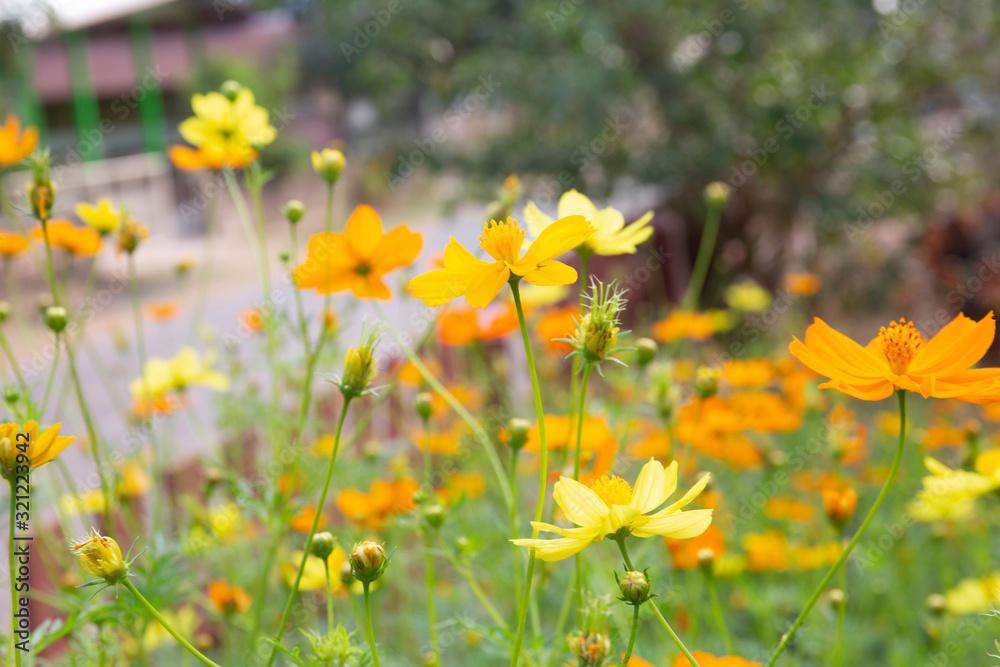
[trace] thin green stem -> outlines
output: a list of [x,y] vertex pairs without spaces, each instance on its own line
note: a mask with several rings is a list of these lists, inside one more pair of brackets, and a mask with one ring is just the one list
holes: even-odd
[[844,631],[847,597],[846,599],[847,569],[842,567],[838,575],[839,586],[844,596],[837,608],[837,624],[836,641],[834,655],[834,667],[841,667],[843,663]]
[[[692,667],[701,667],[679,637],[669,624],[651,598],[648,602],[650,607],[671,639],[692,665]],[[611,536],[613,540],[617,542],[627,568],[631,571],[635,570],[629,557],[625,542],[626,536]]]
[[431,648],[433,659],[433,666],[438,667],[440,664],[440,649],[438,636],[434,598],[435,575],[432,548],[432,540],[429,534],[425,533],[425,564],[427,595],[427,615]]
[[632,654],[637,636],[638,621],[640,605],[636,604],[632,605],[634,610],[629,641],[621,663],[621,667],[627,667]]
[[722,208],[719,204],[710,203],[703,232],[690,282],[683,298],[682,305],[683,310],[691,310],[697,308],[715,247],[720,225]]
[[[576,441],[574,457],[573,479],[579,482],[580,476],[583,425],[585,414],[585,405],[588,383],[594,365],[584,361],[583,374],[579,392],[579,400],[576,412]],[[577,622],[578,628],[582,628],[583,622],[583,574],[582,553],[577,553],[575,557],[575,585],[577,605]]]
[[[510,492],[515,501],[510,504],[511,538],[516,539],[518,535],[519,525],[519,514],[516,500],[517,496],[517,469],[519,449],[511,449],[511,461],[509,473]],[[521,586],[521,550],[517,545],[512,544],[514,556],[514,590],[520,590]]]
[[[534,517],[535,522],[541,522],[544,509],[548,470],[548,454],[544,412],[538,378],[525,319],[519,293],[518,277],[513,277],[510,284],[519,321],[532,387],[533,396],[539,430],[540,452],[540,465],[539,488]],[[518,608],[519,618],[511,663],[511,667],[517,666],[523,641],[536,558],[535,550],[531,550],[528,557],[528,562],[521,600]],[[533,526],[532,537],[537,538],[539,530]]]
[[790,643],[808,615],[834,576],[844,564],[852,551],[865,534],[888,494],[900,467],[904,451],[906,424],[906,390],[896,389],[900,418],[899,436],[896,453],[887,479],[873,506],[865,518],[859,529],[843,551],[838,559],[819,583],[806,605],[791,627],[789,631],[784,634],[766,666],[772,667]]
[[53,358],[50,363],[48,378],[46,383],[42,402],[41,402],[39,415],[43,417],[47,407],[54,381],[55,376],[58,368],[60,345],[60,333],[54,333],[55,342]]
[[220,667],[217,664],[205,656],[196,649],[174,629],[171,625],[158,611],[135,587],[127,577],[122,580],[122,585],[130,591],[147,609],[151,614],[175,640],[179,643],[191,654],[204,664],[213,667]]
[[24,378],[11,348],[4,333],[2,325],[0,325],[0,345],[16,378],[21,391],[26,393],[28,390],[28,386]]
[[334,632],[334,625],[332,584],[329,563],[329,558],[324,558],[323,561],[325,573],[326,585],[326,591],[327,621],[328,633],[331,637]]
[[375,667],[380,667],[380,664],[373,630],[370,599],[370,582],[363,582],[365,619],[366,630],[371,650],[373,663]]
[[709,595],[710,603],[714,619],[721,638],[728,654],[731,655],[735,654],[734,646],[726,624],[721,603],[718,592],[716,578],[714,573],[711,568],[704,569],[706,587]]
[[[351,399],[345,396],[344,401],[337,424],[333,449],[322,489],[316,508],[316,512],[305,544],[305,548],[294,583],[287,599],[279,624],[278,632],[274,644],[280,643],[284,633],[285,626],[299,589],[307,561],[311,554],[313,539],[317,530],[331,482],[339,449],[341,435],[346,416]],[[272,664],[277,652],[276,645],[272,650],[268,663],[269,667]]]
[[509,625],[489,599],[476,579],[468,566],[459,561],[455,555],[441,544],[439,538],[439,547],[444,556],[460,575],[465,579],[473,593],[485,609],[487,613],[500,629],[509,639],[514,639],[510,630]]

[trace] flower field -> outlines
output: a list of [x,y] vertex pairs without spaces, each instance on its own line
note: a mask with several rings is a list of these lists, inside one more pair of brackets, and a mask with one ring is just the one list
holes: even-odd
[[[7,665],[579,666],[680,667],[943,666],[1000,664],[997,546],[1000,390],[994,314],[953,311],[927,325],[887,310],[880,325],[828,315],[823,302],[837,290],[815,272],[786,271],[776,291],[714,270],[720,224],[739,196],[727,183],[711,182],[699,193],[700,230],[684,292],[673,301],[651,290],[660,269],[628,261],[665,253],[652,211],[632,216],[567,187],[552,204],[531,200],[517,175],[504,179],[478,217],[460,223],[479,235],[442,241],[364,201],[337,202],[353,158],[332,146],[314,151],[301,179],[322,196],[322,208],[264,197],[276,174],[259,160],[280,132],[250,88],[231,81],[196,96],[169,154],[174,169],[218,185],[247,242],[257,298],[243,305],[238,342],[196,319],[207,286],[223,279],[210,256],[175,268],[187,296],[166,303],[145,292],[140,269],[160,240],[110,192],[95,201],[67,201],[39,133],[12,114],[0,129],[0,169],[25,187],[1,202],[9,228],[0,232],[2,378],[0,470],[9,487],[9,624],[3,651]],[[113,354],[130,375],[80,373],[94,364],[93,301],[101,252],[122,271],[127,315]],[[150,354],[157,326],[180,311],[194,311],[197,336],[167,342],[169,355]],[[30,363],[32,345],[12,346],[13,334],[33,326],[56,354],[42,373]],[[722,280],[719,299],[706,298],[706,283]],[[196,434],[193,447],[180,442],[178,427]]]

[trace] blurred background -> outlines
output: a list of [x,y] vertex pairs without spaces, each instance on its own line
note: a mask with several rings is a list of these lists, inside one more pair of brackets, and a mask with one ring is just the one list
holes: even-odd
[[851,0],[806,7],[780,0],[670,3],[633,1],[606,6],[581,0],[370,1],[5,0],[0,9],[0,108],[39,128],[43,144],[53,147],[63,204],[112,195],[174,245],[160,244],[163,261],[147,260],[145,270],[165,274],[175,258],[195,247],[204,227],[204,181],[172,167],[164,151],[181,140],[176,125],[190,114],[190,96],[234,78],[252,89],[271,115],[280,137],[261,157],[281,175],[269,189],[271,218],[290,195],[321,206],[322,186],[308,172],[308,151],[333,143],[347,151],[350,161],[342,212],[361,200],[419,227],[479,227],[481,214],[456,213],[464,203],[488,201],[506,175],[518,174],[526,197],[552,213],[561,192],[572,188],[624,210],[628,218],[655,208],[659,243],[671,254],[662,275],[667,296],[680,294],[699,238],[705,184],[720,179],[733,187],[703,305],[719,301],[722,286],[745,276],[776,290],[786,272],[808,270],[824,277],[824,311],[847,307],[855,316],[885,308],[932,318],[937,303],[978,317],[997,301],[1000,193],[996,186],[1000,65],[999,16],[991,0],[928,2],[921,0]]

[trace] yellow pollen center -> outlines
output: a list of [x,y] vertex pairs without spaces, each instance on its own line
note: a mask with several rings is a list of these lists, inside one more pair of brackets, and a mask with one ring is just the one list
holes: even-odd
[[520,257],[520,251],[526,236],[525,232],[513,218],[508,218],[505,222],[491,221],[484,224],[483,230],[479,238],[481,247],[495,260],[510,263],[516,263]]
[[883,352],[891,370],[897,375],[901,375],[905,373],[922,344],[922,339],[912,322],[908,322],[902,317],[899,322],[892,322],[888,328],[882,327],[879,333],[879,339]]
[[621,478],[614,475],[604,475],[596,480],[590,487],[593,492],[610,508],[614,505],[624,506],[629,504],[633,495],[633,490],[629,483]]

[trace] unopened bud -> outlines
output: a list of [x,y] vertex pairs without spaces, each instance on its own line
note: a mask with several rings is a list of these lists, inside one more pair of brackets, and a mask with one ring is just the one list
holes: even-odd
[[438,529],[444,521],[447,511],[443,505],[435,503],[427,506],[423,510],[423,515],[429,526],[433,529]]
[[426,392],[419,392],[415,398],[414,405],[417,413],[423,421],[429,419],[432,413],[432,397],[430,393]]
[[299,200],[289,200],[281,209],[283,215],[289,223],[294,224],[298,223],[304,217],[304,204]]
[[234,101],[243,87],[239,82],[230,79],[225,81],[220,87],[220,92],[231,101]]
[[730,197],[731,193],[731,188],[726,183],[716,181],[708,184],[704,191],[705,200],[711,205],[718,206],[724,205]]
[[696,556],[698,567],[703,570],[711,570],[714,566],[716,558],[716,554],[714,550],[710,548],[702,548],[697,552]]
[[381,328],[363,325],[361,340],[357,346],[348,349],[345,355],[342,377],[338,385],[343,395],[349,398],[355,398],[365,393],[368,387],[378,373],[378,364],[373,353],[381,334]]
[[578,660],[578,666],[583,667],[602,667],[610,656],[612,648],[610,640],[605,633],[597,632],[588,632],[578,631],[568,637],[568,642],[572,651]]
[[828,599],[831,605],[835,610],[839,610],[846,602],[846,594],[841,588],[835,588],[829,590],[827,594]]
[[60,333],[66,328],[68,321],[68,314],[65,308],[57,306],[51,306],[45,309],[44,320],[47,327],[54,332]]
[[696,377],[696,392],[700,398],[705,399],[712,397],[718,392],[718,385],[721,378],[721,370],[705,366],[701,366],[697,368]]
[[631,605],[640,605],[649,599],[650,586],[647,576],[644,572],[634,571],[627,571],[618,581],[620,591],[622,594],[622,600]]
[[643,337],[636,341],[637,358],[637,362],[640,367],[645,367],[654,360],[658,350],[658,345],[653,339]]
[[827,488],[822,490],[822,498],[825,512],[830,523],[839,530],[843,529],[853,516],[856,510],[858,498],[856,491],[849,485],[842,488]]
[[313,151],[311,155],[312,165],[315,172],[331,185],[338,180],[346,164],[346,159],[342,151],[331,148],[325,148],[320,151]]
[[930,613],[936,616],[942,615],[947,609],[947,600],[945,596],[941,594],[936,593],[928,596],[926,600],[926,607]]
[[388,564],[387,556],[382,546],[372,541],[364,541],[356,545],[352,551],[350,558],[353,576],[361,582],[373,582],[381,576]]
[[509,446],[515,451],[519,450],[526,444],[531,425],[527,420],[515,417],[509,420],[507,426],[507,441]]
[[311,553],[322,560],[326,560],[333,552],[336,544],[333,536],[330,532],[324,531],[315,534],[311,547]]
[[124,561],[119,547],[114,539],[99,534],[95,530],[93,534],[82,540],[71,543],[71,551],[80,558],[81,565],[85,571],[104,580],[109,584],[117,584],[128,575],[129,569],[128,564]]

